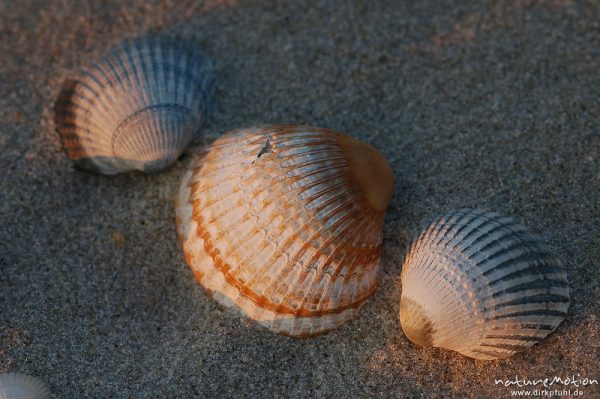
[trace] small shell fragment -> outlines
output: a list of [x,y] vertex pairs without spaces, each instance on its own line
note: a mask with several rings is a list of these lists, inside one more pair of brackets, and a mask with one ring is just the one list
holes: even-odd
[[135,170],[151,173],[160,171],[172,164],[191,141],[202,123],[212,97],[212,82],[210,63],[194,45],[174,38],[154,35],[149,35],[140,38],[129,40],[106,52],[99,62],[89,66],[65,82],[55,108],[55,123],[64,147],[68,155],[79,167],[106,174],[113,174]]
[[570,305],[569,288],[565,269],[558,258],[539,237],[511,218],[482,210],[462,209],[449,212],[431,223],[414,242],[408,252],[403,266],[400,318],[405,335],[417,345],[446,348],[476,359],[492,360],[506,357],[540,342],[562,322]]
[[13,372],[0,374],[0,399],[45,399],[49,397],[50,393],[47,387],[38,378],[23,374]]
[[375,290],[381,247],[384,215],[393,191],[393,177],[390,167],[381,153],[369,145],[334,131],[303,126],[282,125],[232,131],[219,138],[192,166],[183,178],[176,206],[178,231],[187,262],[208,294],[222,304],[236,308],[272,331],[291,336],[310,336],[328,331],[356,315],[360,307]]

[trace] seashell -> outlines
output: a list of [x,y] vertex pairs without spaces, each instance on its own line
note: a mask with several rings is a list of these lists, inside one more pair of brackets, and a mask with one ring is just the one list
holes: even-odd
[[0,399],[43,399],[48,398],[50,394],[46,386],[37,378],[27,375],[16,373],[5,373],[0,375]]
[[215,141],[205,154],[194,162],[190,170],[184,175],[176,205],[178,231],[187,262],[208,294],[225,306],[235,308],[274,332],[297,337],[316,335],[330,330],[357,314],[361,306],[375,290],[381,249],[384,216],[393,192],[393,176],[389,165],[381,153],[371,146],[341,133],[321,128],[287,125],[280,125],[231,131]]
[[509,356],[541,341],[560,324],[566,315],[570,302],[568,281],[565,269],[558,258],[539,237],[511,218],[482,210],[462,209],[449,212],[433,222],[420,235],[409,249],[403,266],[400,318],[405,335],[417,345],[446,348],[476,359],[493,360]]
[[82,70],[73,78],[65,82],[55,108],[56,112],[55,118],[56,126],[67,154],[79,167],[106,174],[113,174],[135,170],[151,173],[162,170],[174,162],[193,138],[203,120],[212,96],[212,83],[210,64],[195,46],[177,39],[152,35],[126,41],[104,54],[100,61]]

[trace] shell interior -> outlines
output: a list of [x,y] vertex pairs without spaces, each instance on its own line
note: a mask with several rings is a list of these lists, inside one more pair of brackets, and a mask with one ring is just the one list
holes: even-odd
[[416,344],[450,349],[477,359],[490,360],[509,356],[539,342],[558,326],[566,316],[570,301],[566,271],[559,259],[540,238],[511,218],[482,210],[462,209],[450,212],[433,222],[414,242],[408,252],[403,268],[400,318],[405,335]]
[[104,54],[100,61],[82,70],[74,77],[65,82],[55,108],[55,118],[56,126],[68,156],[80,167],[107,174],[138,170],[151,173],[160,171],[175,161],[193,138],[202,122],[211,101],[213,87],[210,61],[193,45],[181,40],[160,36],[151,35],[127,41]]
[[[233,306],[273,331],[294,336],[310,336],[330,330],[355,315],[360,307],[375,289],[381,247],[383,219],[393,188],[393,177],[387,161],[373,147],[342,134],[325,129],[300,126],[283,125],[233,131],[220,138],[192,166],[183,179],[176,207],[178,231],[187,261],[201,284],[214,299],[228,306]],[[370,173],[375,184],[361,182]],[[355,165],[360,165],[366,170],[356,171]]]

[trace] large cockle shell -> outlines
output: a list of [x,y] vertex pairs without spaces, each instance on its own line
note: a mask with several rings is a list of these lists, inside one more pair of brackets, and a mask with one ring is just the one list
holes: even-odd
[[5,373],[0,375],[0,399],[44,399],[49,398],[50,394],[46,386],[38,379],[28,375],[16,373]]
[[539,342],[557,327],[565,317],[570,303],[568,283],[565,269],[558,258],[539,237],[511,218],[481,210],[462,209],[449,212],[433,222],[420,234],[407,253],[402,272],[402,291],[400,313],[402,327],[407,337],[417,345],[439,347],[453,350],[475,359],[490,360],[506,357]]
[[106,174],[113,174],[135,170],[140,170],[149,173],[161,171],[175,161],[193,138],[204,118],[212,93],[212,82],[209,62],[192,44],[172,38],[150,35],[125,42],[107,52],[100,61],[82,70],[73,78],[66,81],[56,105],[56,126],[68,155],[79,167]]
[[220,138],[195,162],[183,178],[176,206],[178,231],[186,259],[199,282],[214,299],[227,306],[234,306],[272,331],[291,336],[309,336],[328,331],[354,316],[375,288],[381,248],[384,215],[393,191],[393,175],[385,158],[372,146],[331,130],[301,126],[283,125],[232,131]]

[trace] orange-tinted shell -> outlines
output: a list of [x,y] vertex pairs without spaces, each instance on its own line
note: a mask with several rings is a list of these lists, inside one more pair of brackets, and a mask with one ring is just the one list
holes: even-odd
[[183,178],[176,206],[178,231],[186,259],[200,283],[213,298],[227,306],[234,306],[250,317],[275,332],[292,336],[309,336],[328,331],[356,315],[360,307],[375,289],[381,249],[384,214],[393,192],[393,175],[385,158],[372,146],[331,130],[301,126],[282,125],[231,131],[221,137],[195,162]]

